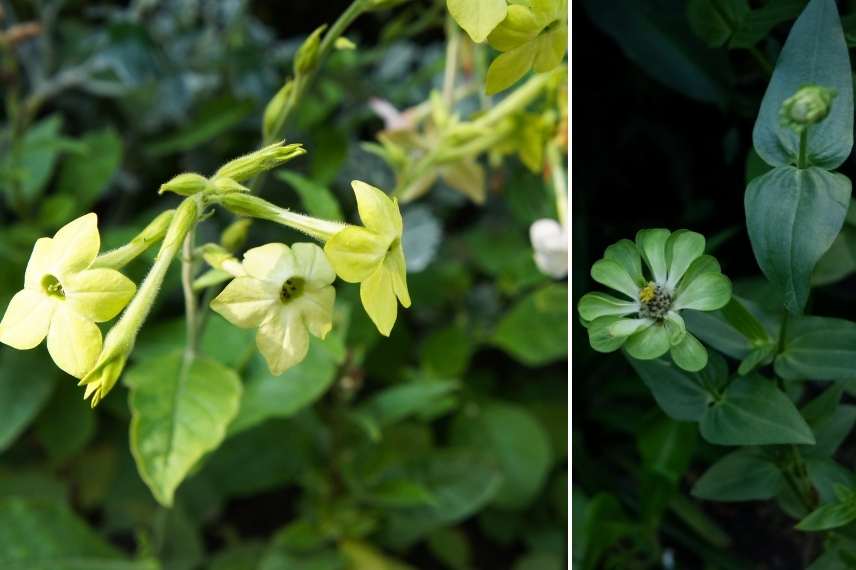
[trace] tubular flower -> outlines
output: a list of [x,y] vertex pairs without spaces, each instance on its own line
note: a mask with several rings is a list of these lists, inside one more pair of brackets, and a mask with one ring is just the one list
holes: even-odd
[[94,364],[102,348],[102,334],[96,323],[110,320],[120,312],[134,295],[136,287],[132,281],[114,269],[102,268],[90,268],[98,253],[100,245],[96,214],[89,213],[71,222],[59,229],[52,238],[40,238],[36,242],[25,272],[24,288],[13,297],[0,323],[0,342],[21,350],[34,348],[46,338],[48,351],[59,368],[77,378],[83,377]]
[[[717,310],[727,304],[731,297],[731,283],[722,273],[715,258],[704,254],[705,238],[698,233],[682,230],[672,233],[664,229],[650,229],[637,232],[636,241],[622,240],[607,248],[603,258],[592,265],[591,274],[594,280],[620,292],[630,300],[619,299],[602,293],[589,293],[583,296],[578,305],[578,311],[588,331],[591,346],[599,352],[611,352],[623,347],[631,357],[644,360],[657,358],[668,352],[679,367],[689,371],[701,370],[707,364],[707,350],[687,329],[679,312],[686,309],[705,311]],[[648,270],[648,278],[643,274],[642,263],[643,258]]]
[[211,303],[211,308],[232,323],[242,328],[258,328],[256,342],[273,375],[278,375],[305,359],[309,346],[308,333],[323,339],[331,329],[335,292],[331,284],[335,279],[335,274],[319,246],[307,243],[296,243],[291,248],[278,242],[247,250],[242,263],[245,275],[236,277]]
[[365,310],[380,332],[388,337],[397,317],[397,299],[406,308],[411,305],[406,279],[406,265],[402,243],[403,223],[397,201],[389,197],[379,189],[357,180],[351,182],[355,193],[359,214],[364,226],[345,226],[326,242],[324,250],[337,274],[345,281],[360,284],[360,297]]

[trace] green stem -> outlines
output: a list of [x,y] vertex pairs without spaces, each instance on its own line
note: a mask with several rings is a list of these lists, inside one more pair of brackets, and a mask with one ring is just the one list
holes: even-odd
[[443,98],[447,106],[451,108],[454,101],[454,86],[457,67],[458,52],[460,40],[460,33],[457,25],[454,21],[451,16],[447,14],[446,21],[446,28],[447,40],[443,87]]
[[469,125],[469,128],[474,130],[491,128],[495,123],[516,112],[523,109],[536,98],[553,78],[553,73],[538,73],[505,98],[499,103]]
[[802,130],[800,135],[799,150],[798,168],[803,169],[808,168],[807,149],[807,139],[808,131],[807,127]]
[[547,160],[552,181],[552,186],[555,196],[558,219],[562,226],[567,227],[567,202],[568,200],[565,174],[558,147],[559,146],[552,142],[547,145]]
[[185,359],[189,361],[194,358],[197,348],[198,316],[196,298],[193,288],[194,258],[194,245],[195,229],[191,229],[184,238],[182,256],[181,280],[185,304],[186,326],[187,335],[185,353]]
[[99,255],[92,264],[92,268],[105,268],[120,269],[150,248],[153,245],[161,241],[166,233],[176,210],[167,210],[159,215],[145,228],[127,244],[118,248]]

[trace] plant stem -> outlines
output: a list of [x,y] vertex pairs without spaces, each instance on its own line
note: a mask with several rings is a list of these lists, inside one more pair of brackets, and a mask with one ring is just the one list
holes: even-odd
[[808,131],[807,127],[802,130],[800,135],[799,150],[798,168],[803,169],[808,168],[807,151],[807,137]]
[[558,147],[556,144],[551,142],[547,146],[547,160],[552,182],[552,186],[555,196],[558,219],[563,227],[567,227],[567,204],[568,200],[566,182],[566,178]]
[[448,107],[451,108],[454,102],[454,86],[457,67],[458,51],[460,40],[460,33],[457,25],[448,13],[446,19],[446,30],[447,40],[443,87],[443,99]]
[[195,228],[189,231],[185,237],[183,244],[181,278],[185,304],[186,323],[187,339],[186,337],[185,359],[189,361],[195,356],[197,345],[197,336],[198,328],[197,321],[198,315],[196,301],[196,297],[193,290],[193,285],[194,261],[193,257]]

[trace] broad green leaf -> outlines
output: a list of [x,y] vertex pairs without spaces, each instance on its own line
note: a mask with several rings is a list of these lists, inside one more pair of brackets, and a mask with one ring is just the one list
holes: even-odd
[[687,470],[695,448],[697,433],[697,428],[693,423],[685,422],[678,422],[660,415],[656,420],[647,422],[637,438],[637,443],[644,467],[667,478],[672,483],[677,483]]
[[517,360],[529,366],[540,366],[565,357],[567,353],[568,339],[567,323],[568,291],[566,285],[550,284],[539,289],[519,301],[500,321],[491,341]]
[[763,445],[792,443],[801,444],[814,444],[815,440],[810,429],[788,397],[775,386],[774,382],[757,375],[735,378],[716,402],[706,410],[700,422],[701,435],[709,442],[721,445]]
[[849,524],[856,519],[856,501],[852,497],[850,500],[830,503],[821,506],[800,521],[796,526],[797,530],[808,531],[822,531],[840,527]]
[[771,499],[779,493],[784,482],[784,478],[778,467],[757,448],[744,448],[725,455],[709,467],[693,487],[692,494],[699,498],[717,501],[742,501]]
[[446,399],[460,387],[457,381],[416,380],[400,384],[383,390],[355,409],[352,417],[374,439],[380,439],[382,429],[401,421],[408,417],[431,411],[437,403]]
[[58,384],[51,399],[38,418],[36,424],[36,433],[40,442],[54,461],[61,462],[75,455],[83,449],[96,433],[96,417],[87,401],[82,398],[81,390],[76,384],[63,378]]
[[421,356],[420,360],[423,367],[428,373],[443,377],[461,377],[466,371],[475,348],[474,341],[471,334],[461,326],[452,325],[447,327],[434,330],[423,342],[421,349]]
[[772,29],[783,22],[796,18],[805,7],[807,0],[775,0],[754,9],[743,19],[742,24],[734,34],[729,44],[731,48],[749,48],[753,47],[770,33]]
[[114,128],[109,127],[104,129],[87,133],[80,139],[84,146],[83,151],[66,157],[61,164],[57,182],[57,191],[74,199],[77,211],[85,211],[99,198],[120,166],[123,152],[122,140]]
[[806,455],[805,462],[809,479],[815,488],[822,503],[835,501],[837,496],[835,490],[838,485],[843,485],[847,487],[856,487],[856,475],[851,471],[830,458]]
[[746,223],[755,256],[761,269],[772,284],[784,291],[786,308],[795,315],[803,310],[809,293],[811,275],[817,262],[829,248],[841,229],[850,203],[851,183],[845,176],[816,168],[800,169],[783,165],[752,181],[747,188],[745,196]]
[[487,95],[493,95],[508,88],[519,80],[531,69],[537,53],[537,47],[533,41],[522,45],[510,51],[501,54],[492,61],[488,69],[485,80],[485,91]]
[[505,0],[447,0],[447,8],[454,19],[467,33],[474,42],[479,43],[483,42],[491,32],[505,19],[507,12],[507,5]]
[[[820,259],[816,265],[811,280],[812,286],[821,286],[835,283],[856,272],[856,229],[846,222],[840,232],[824,255]],[[851,199],[851,207],[848,212],[853,210]]]
[[690,0],[687,5],[687,15],[691,29],[710,47],[722,47],[741,26],[744,19],[750,12],[747,0]]
[[272,376],[260,355],[256,355],[244,386],[238,415],[230,425],[228,431],[230,436],[254,426],[270,418],[278,417],[283,418],[291,416],[320,398],[327,390],[336,378],[337,364],[329,352],[322,347],[322,341],[312,337],[309,352],[304,360],[278,377]]
[[0,350],[0,453],[9,447],[37,415],[49,399],[54,388],[54,382],[58,380],[72,382],[72,378],[66,377],[58,378],[60,374],[42,348],[30,351],[19,351],[3,346]]
[[[35,202],[42,193],[53,172],[54,167],[61,151],[68,147],[67,141],[61,137],[62,116],[51,115],[32,125],[24,134],[16,150],[6,151],[0,159],[0,185],[5,191],[7,200],[14,204],[19,199],[28,204]],[[13,195],[13,185],[20,193],[19,197]]]
[[238,124],[254,110],[255,106],[253,102],[236,100],[230,97],[225,97],[208,101],[196,112],[195,116],[176,132],[152,142],[146,149],[153,158],[193,149],[226,132]]
[[660,408],[670,417],[679,421],[697,421],[701,419],[712,402],[714,392],[727,381],[728,370],[724,359],[714,352],[710,358],[706,367],[702,371],[695,373],[686,372],[667,359],[644,361],[629,359],[631,365],[652,393]]
[[182,352],[176,352],[156,360],[140,361],[127,373],[126,382],[131,389],[129,404],[132,412],[130,432],[131,448],[141,476],[159,502],[166,506],[172,505],[175,490],[202,456],[220,445],[225,436],[227,426],[237,413],[241,395],[241,381],[234,372],[216,361],[205,357],[197,357],[186,361]]
[[856,323],[841,319],[803,316],[789,321],[786,328],[781,350],[775,360],[774,366],[776,374],[787,380],[832,380],[853,378],[856,367]]
[[[774,166],[783,166],[796,163],[799,155],[799,136],[790,128],[780,125],[779,114],[782,103],[801,87],[814,84],[833,89],[837,92],[828,117],[807,130],[808,159],[810,164],[831,170],[839,166],[850,154],[853,143],[853,123],[854,117],[853,82],[849,56],[835,0],[811,0],[794,24],[778,58],[774,72],[762,101],[753,132],[753,143],[758,154],[768,163]],[[825,252],[835,235],[823,242]],[[834,234],[841,228],[837,225]]]
[[339,203],[329,188],[290,170],[280,169],[275,171],[275,176],[287,183],[297,192],[307,213],[312,216],[330,220],[340,220],[344,219]]

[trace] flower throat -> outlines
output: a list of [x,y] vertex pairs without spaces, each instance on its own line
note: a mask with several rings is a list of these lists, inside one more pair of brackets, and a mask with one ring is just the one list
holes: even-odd
[[672,298],[670,294],[664,287],[653,282],[650,282],[640,290],[639,297],[640,305],[639,316],[643,318],[652,318],[658,320],[662,320],[670,309],[672,302]]

